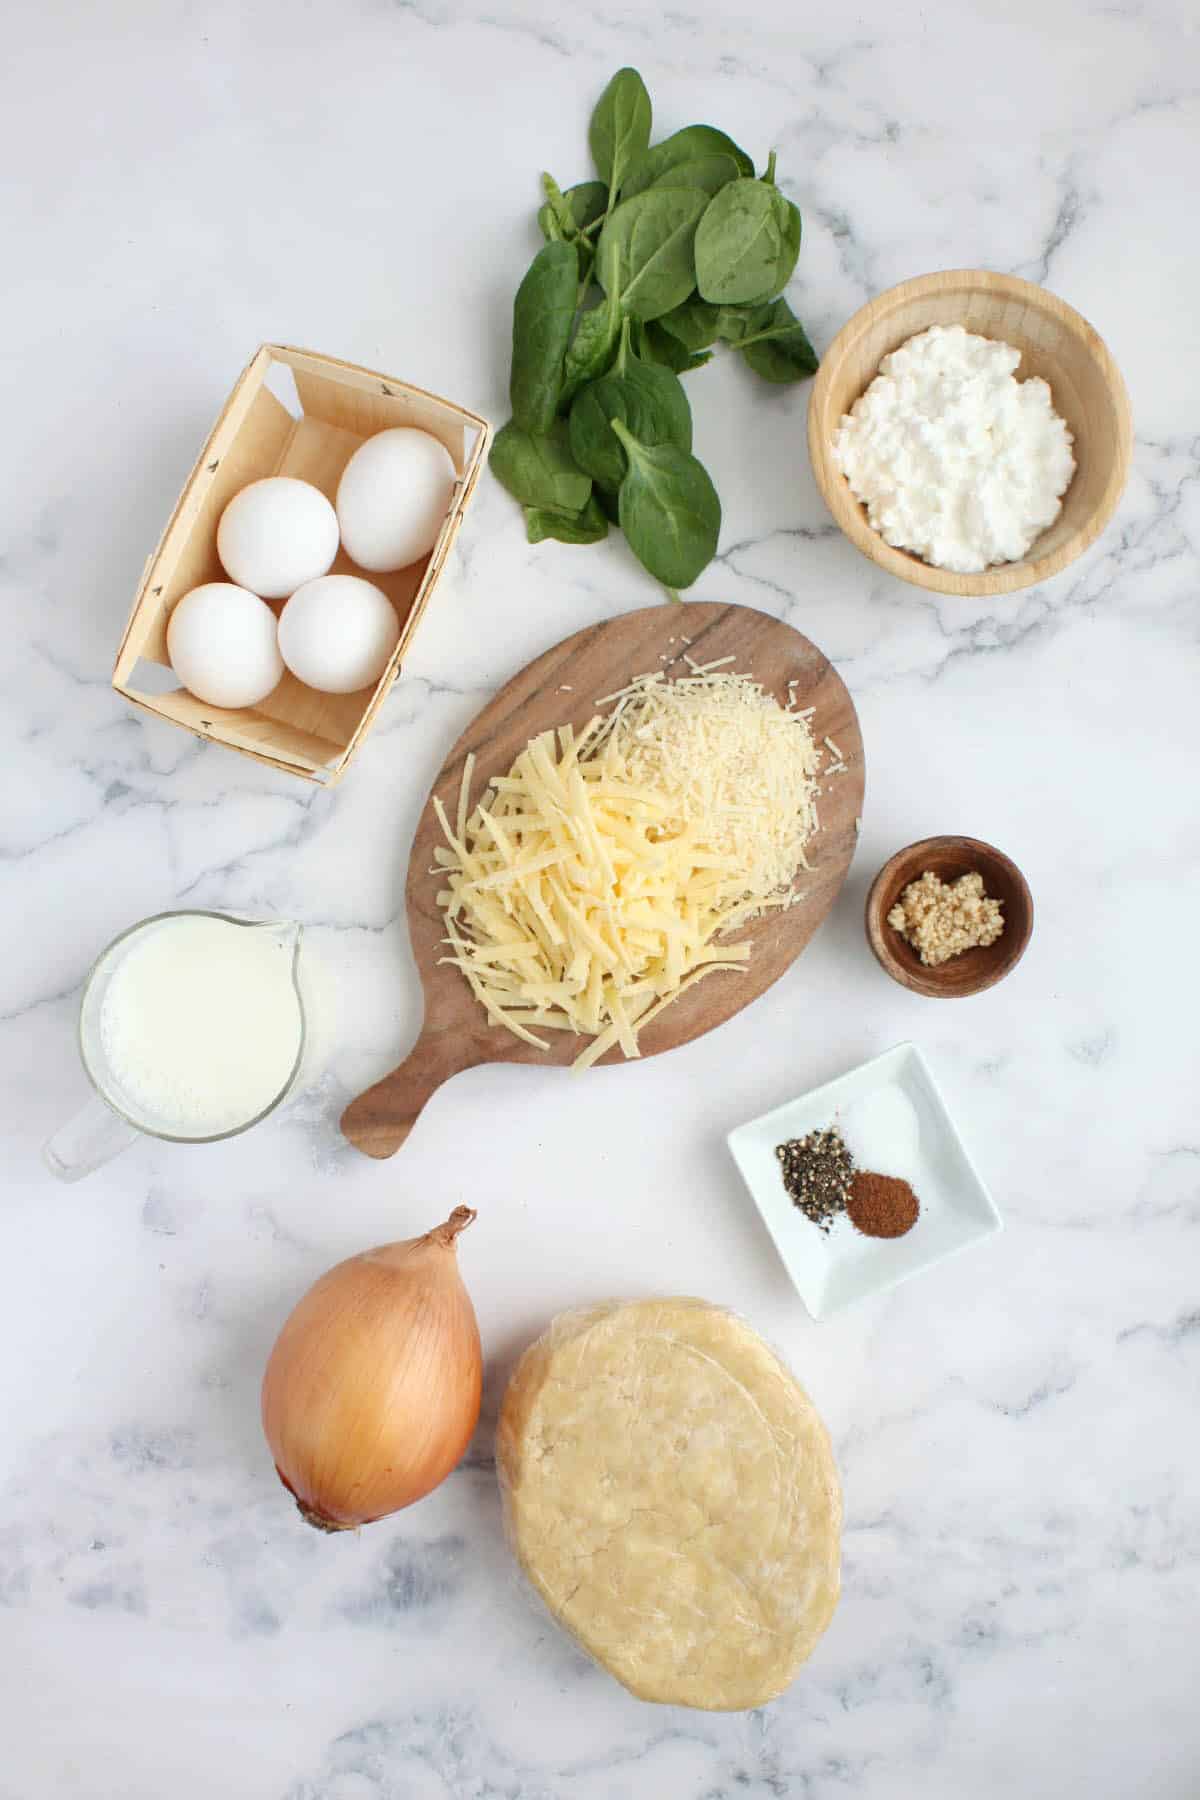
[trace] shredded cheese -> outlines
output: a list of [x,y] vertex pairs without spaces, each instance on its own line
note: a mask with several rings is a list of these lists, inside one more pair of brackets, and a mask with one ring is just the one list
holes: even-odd
[[806,840],[816,827],[813,779],[819,759],[808,726],[745,676],[717,672],[731,657],[672,681],[657,671],[609,698],[614,710],[576,734],[568,726],[533,738],[507,775],[494,778],[473,809],[470,800],[471,760],[465,765],[453,827],[438,798],[433,802],[449,847],[436,852],[449,962],[459,967],[493,1022],[540,1048],[550,1047],[537,1031],[562,1028],[591,1039],[574,1064],[584,1069],[615,1047],[636,1058],[639,1031],[679,994],[714,971],[744,968],[752,946],[715,942],[771,907],[791,905]]
[[590,755],[613,750],[631,779],[667,798],[669,811],[663,829],[699,828],[709,848],[728,858],[744,880],[741,896],[758,902],[748,916],[798,897],[791,889],[797,869],[807,867],[803,848],[817,827],[814,778],[820,763],[806,715],[788,711],[746,675],[720,671],[733,657],[710,664],[697,665],[695,674],[667,681],[660,673],[637,678],[627,689],[608,697],[616,707],[599,725]]

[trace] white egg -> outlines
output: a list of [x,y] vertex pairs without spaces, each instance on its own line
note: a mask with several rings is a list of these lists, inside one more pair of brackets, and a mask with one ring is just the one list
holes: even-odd
[[267,599],[285,598],[306,582],[326,573],[337,554],[339,538],[336,512],[327,497],[309,482],[281,476],[261,479],[242,489],[226,506],[218,525],[217,546],[221,564],[234,582]]
[[399,639],[399,619],[388,597],[373,584],[357,576],[338,574],[312,580],[291,596],[278,620],[278,643],[284,662],[297,678],[314,689],[332,693],[352,693],[378,681]]
[[213,582],[197,586],[182,597],[171,612],[167,628],[167,647],[171,666],[186,689],[203,702],[218,708],[253,707],[273,690],[285,673],[279,649],[276,616],[259,596],[231,583]]
[[448,451],[438,439],[417,428],[399,427],[383,431],[368,439],[350,458],[337,489],[336,505],[343,545],[351,559],[371,572],[390,572],[409,566],[431,550],[449,509],[456,480],[455,469]]

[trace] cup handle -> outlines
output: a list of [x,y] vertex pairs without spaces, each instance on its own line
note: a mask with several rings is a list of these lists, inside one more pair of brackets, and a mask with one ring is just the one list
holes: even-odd
[[92,1098],[76,1116],[59,1129],[43,1146],[43,1159],[51,1173],[64,1183],[78,1181],[131,1145],[142,1134],[99,1098]]

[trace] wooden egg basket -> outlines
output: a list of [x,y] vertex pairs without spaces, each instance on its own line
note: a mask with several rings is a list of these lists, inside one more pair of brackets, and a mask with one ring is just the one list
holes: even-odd
[[[331,786],[339,780],[378,714],[439,577],[487,454],[492,429],[482,417],[423,390],[347,362],[269,343],[256,352],[234,388],[190,476],[143,575],[117,655],[111,685],[129,701],[160,718],[306,780]],[[188,590],[204,582],[227,579],[215,550],[218,521],[230,499],[252,481],[277,474],[307,479],[333,500],[345,465],[364,440],[385,428],[413,425],[440,439],[452,458],[458,477],[447,514],[431,553],[403,571],[368,577],[388,594],[402,622],[397,647],[374,688],[347,695],[316,692],[287,672],[272,693],[254,708],[215,709],[177,686],[166,689],[153,664],[169,669],[165,632],[172,607]],[[268,385],[275,371],[289,370],[301,411],[293,413]],[[340,549],[331,572],[362,573]]]

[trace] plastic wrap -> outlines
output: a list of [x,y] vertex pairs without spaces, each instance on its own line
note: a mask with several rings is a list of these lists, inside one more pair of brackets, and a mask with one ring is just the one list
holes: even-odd
[[561,1314],[523,1355],[506,1390],[497,1431],[497,1466],[509,1539],[518,1563],[553,1615],[594,1659],[640,1699],[713,1710],[759,1707],[785,1690],[829,1623],[839,1595],[840,1489],[828,1435],[810,1400],[775,1353],[735,1314],[695,1298],[664,1298],[602,1304]]

